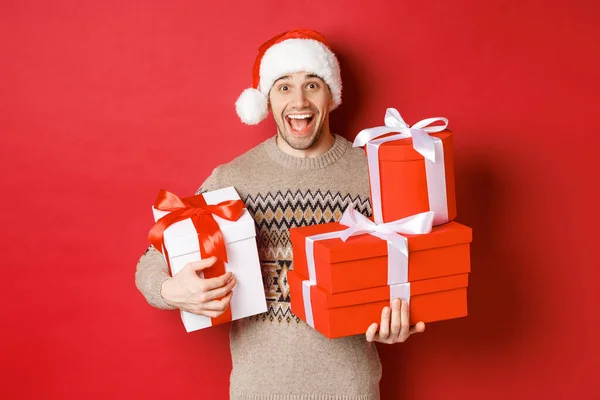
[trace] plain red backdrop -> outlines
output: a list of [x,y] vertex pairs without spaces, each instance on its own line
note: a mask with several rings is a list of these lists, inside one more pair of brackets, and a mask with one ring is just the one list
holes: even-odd
[[0,312],[0,397],[20,399],[119,398],[227,399],[230,363],[226,326],[186,335],[177,313],[158,311],[147,305],[134,286],[135,263],[147,245],[147,232],[152,223],[150,207],[159,188],[190,195],[215,166],[227,161],[275,133],[272,121],[250,128],[240,123],[233,108],[236,98],[251,82],[251,70],[258,45],[275,34],[296,27],[309,27],[325,33],[341,60],[345,87],[343,106],[332,114],[332,129],[351,140],[361,128],[381,125],[386,107],[396,107],[409,123],[431,116],[447,116],[455,133],[458,221],[474,227],[468,318],[429,324],[427,332],[400,345],[379,347],[384,366],[383,399],[476,399],[575,398],[595,389],[599,368],[598,324],[597,149],[598,62],[592,57],[600,42],[599,9],[596,1],[493,1],[461,0],[329,2],[71,1],[1,1],[0,6],[0,185],[2,192],[2,296]]

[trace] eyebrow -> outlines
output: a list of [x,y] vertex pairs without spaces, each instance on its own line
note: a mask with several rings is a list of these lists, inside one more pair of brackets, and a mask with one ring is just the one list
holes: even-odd
[[274,83],[274,84],[281,80],[287,79],[291,79],[291,76],[289,75],[285,75],[287,76],[283,76],[277,79]]
[[[281,80],[290,79],[292,78],[291,75],[287,75],[279,78],[273,83],[273,85],[279,81]],[[319,75],[312,74],[308,74],[307,73],[306,78],[317,78],[321,80],[323,79],[318,76]]]

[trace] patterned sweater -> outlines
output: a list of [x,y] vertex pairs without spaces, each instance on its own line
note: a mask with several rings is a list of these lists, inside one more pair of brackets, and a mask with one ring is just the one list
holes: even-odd
[[[339,221],[344,210],[350,206],[367,215],[371,213],[366,159],[362,150],[354,148],[346,139],[336,135],[332,148],[320,156],[311,158],[297,158],[282,152],[276,145],[275,137],[269,139],[230,162],[216,168],[211,175],[202,185],[199,193],[234,185],[256,223],[258,248],[268,308],[266,313],[231,322],[230,345],[233,367],[230,379],[230,399],[237,400],[367,400],[379,399],[379,383],[381,376],[381,365],[374,344],[367,342],[363,335],[334,339],[326,338],[292,314],[290,308],[290,292],[286,272],[293,269],[289,228],[299,226]],[[151,247],[141,258],[137,266],[136,285],[151,305],[159,308],[170,309],[160,296],[160,288],[163,281],[169,277],[167,268],[160,253]]]

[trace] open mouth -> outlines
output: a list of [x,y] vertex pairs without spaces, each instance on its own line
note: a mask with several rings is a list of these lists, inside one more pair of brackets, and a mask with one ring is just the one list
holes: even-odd
[[285,118],[291,131],[293,135],[303,136],[309,133],[313,125],[314,120],[315,116],[311,111],[306,113],[288,114]]

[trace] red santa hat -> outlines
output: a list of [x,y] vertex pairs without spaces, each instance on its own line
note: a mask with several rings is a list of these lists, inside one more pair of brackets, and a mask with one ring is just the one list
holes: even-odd
[[259,123],[268,116],[268,94],[275,81],[285,75],[298,72],[305,72],[317,75],[329,86],[333,101],[332,110],[341,104],[342,84],[339,63],[334,53],[330,50],[324,37],[317,32],[305,29],[295,29],[276,36],[260,46],[253,70],[253,87],[244,90],[236,102],[236,111],[241,120],[248,125],[254,125]]

